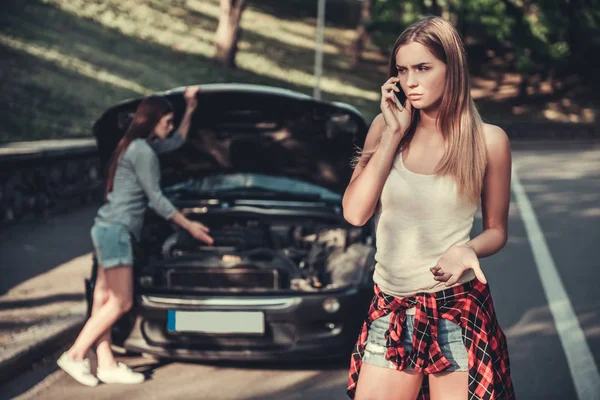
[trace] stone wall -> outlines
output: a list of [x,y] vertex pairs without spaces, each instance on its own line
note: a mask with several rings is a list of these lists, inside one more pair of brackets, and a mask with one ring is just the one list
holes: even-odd
[[50,151],[10,152],[0,153],[0,225],[6,225],[22,220],[31,220],[54,213],[68,210],[82,205],[102,201],[104,185],[95,146],[88,145]]

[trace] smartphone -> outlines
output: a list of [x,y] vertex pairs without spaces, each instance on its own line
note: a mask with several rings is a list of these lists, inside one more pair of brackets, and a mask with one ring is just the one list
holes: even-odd
[[394,91],[394,93],[396,97],[396,103],[401,110],[404,109],[407,99],[407,98],[401,87],[399,83],[396,83],[396,86],[401,90],[398,92]]

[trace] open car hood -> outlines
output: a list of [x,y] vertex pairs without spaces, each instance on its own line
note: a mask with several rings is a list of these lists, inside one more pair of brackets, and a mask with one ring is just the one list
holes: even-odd
[[[282,176],[318,185],[341,194],[349,182],[351,174],[350,160],[357,146],[362,146],[369,126],[357,109],[346,104],[320,101],[300,93],[275,87],[241,84],[208,84],[202,85],[187,142],[178,150],[161,156],[162,184],[166,186],[187,180],[232,173],[256,173],[271,176]],[[118,142],[122,137],[142,97],[122,102],[108,109],[94,124],[93,132],[96,139],[102,165],[104,168]],[[173,105],[175,113],[175,127],[179,124],[185,109],[183,94],[184,88],[178,88],[169,91],[158,93],[167,97]]]

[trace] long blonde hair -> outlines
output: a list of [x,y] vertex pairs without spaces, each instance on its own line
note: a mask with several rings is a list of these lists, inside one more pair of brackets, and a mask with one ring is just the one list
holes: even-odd
[[[449,22],[439,17],[429,16],[411,25],[399,36],[394,45],[389,61],[389,77],[397,76],[396,57],[399,47],[412,42],[417,42],[424,46],[437,58],[447,65],[445,85],[437,119],[437,124],[443,135],[447,148],[435,174],[452,177],[456,182],[459,194],[477,204],[481,195],[486,164],[486,151],[482,130],[483,122],[470,94],[470,82],[464,45],[457,31]],[[399,152],[404,150],[410,143],[414,135],[420,119],[420,110],[412,108],[412,121],[398,147]],[[365,165],[376,150],[360,151],[353,161],[353,165]]]

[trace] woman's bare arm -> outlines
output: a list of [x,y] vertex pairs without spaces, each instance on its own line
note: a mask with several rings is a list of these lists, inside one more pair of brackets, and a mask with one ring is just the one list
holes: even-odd
[[377,148],[365,166],[357,165],[346,190],[342,202],[344,213],[344,217],[351,225],[362,226],[370,219],[375,210],[385,182],[388,175],[402,135],[389,132],[381,113],[374,120],[368,132],[363,151],[368,152]]
[[508,235],[508,214],[510,202],[511,160],[510,142],[505,132],[499,127],[485,124],[484,131],[488,159],[482,194],[483,232],[466,244],[476,252],[478,258],[490,256],[501,250],[506,243]]

